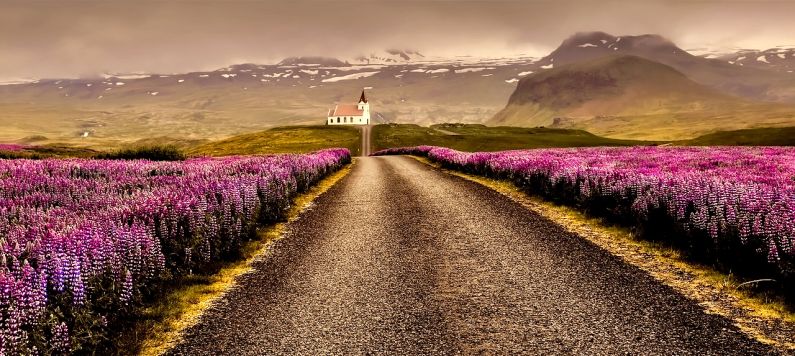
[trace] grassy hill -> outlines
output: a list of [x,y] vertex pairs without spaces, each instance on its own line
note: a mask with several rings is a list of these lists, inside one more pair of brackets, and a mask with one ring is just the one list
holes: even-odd
[[320,126],[292,126],[278,127],[263,131],[240,135],[187,148],[186,153],[190,155],[206,155],[213,156],[282,153],[300,153],[314,151],[327,148],[338,147],[348,148],[353,155],[359,155],[361,148],[360,130],[358,127],[328,126],[318,125]]
[[795,146],[795,127],[784,127],[782,128],[762,128],[738,130],[726,131],[721,131],[701,136],[697,138],[676,143],[680,145],[703,146]]
[[653,144],[654,142],[605,138],[580,130],[545,128],[491,127],[475,124],[443,124],[426,127],[410,124],[387,124],[375,126],[372,130],[373,151],[393,147],[428,145],[443,146],[465,151],[495,151],[517,149],[561,147],[609,146],[621,146]]
[[0,159],[33,159],[56,158],[88,158],[93,157],[101,152],[87,148],[53,144],[51,145],[28,145],[19,147],[14,149],[9,149],[6,147],[0,147]]
[[[423,145],[443,146],[466,151],[493,151],[519,149],[564,147],[619,146],[665,144],[703,146],[716,145],[795,146],[795,127],[765,128],[715,132],[689,140],[673,141],[649,141],[614,139],[595,135],[583,130],[553,128],[493,127],[476,124],[440,124],[427,127],[410,124],[383,124],[372,127],[372,140],[373,150],[395,147]],[[215,141],[199,140],[185,140],[168,137],[158,137],[137,141],[133,144],[122,146],[122,151],[143,148],[173,147],[188,156],[213,156],[307,152],[334,147],[344,147],[350,149],[353,155],[359,155],[362,146],[359,127],[329,126],[287,126],[234,136]],[[0,150],[0,158],[33,158],[98,157],[105,153],[117,153],[120,149],[110,147],[100,150],[64,145],[32,145],[17,151]]]

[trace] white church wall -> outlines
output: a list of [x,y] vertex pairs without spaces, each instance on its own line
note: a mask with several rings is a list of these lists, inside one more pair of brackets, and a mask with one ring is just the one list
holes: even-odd
[[369,122],[369,117],[361,116],[350,116],[344,117],[330,117],[326,120],[328,125],[367,125]]
[[[370,107],[369,102],[363,101],[367,99],[365,99],[357,102],[357,109],[361,111],[361,115],[353,116],[328,116],[326,123],[328,125],[370,125]],[[331,112],[336,112],[337,108],[328,111]],[[362,98],[364,98],[364,91],[362,94]]]

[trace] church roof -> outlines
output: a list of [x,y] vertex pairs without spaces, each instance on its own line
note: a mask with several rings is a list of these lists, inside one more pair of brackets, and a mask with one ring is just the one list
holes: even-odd
[[365,91],[363,89],[360,97],[359,102],[362,102],[367,103],[367,99],[365,95]]
[[357,104],[338,104],[328,116],[363,116],[363,110],[359,110]]

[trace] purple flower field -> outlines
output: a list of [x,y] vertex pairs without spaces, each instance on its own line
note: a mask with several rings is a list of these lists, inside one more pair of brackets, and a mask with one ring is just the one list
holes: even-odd
[[0,144],[0,151],[10,151],[14,152],[23,150],[28,147],[27,146],[16,144]]
[[121,161],[72,159],[66,160],[0,160],[0,276],[0,354],[70,352],[93,340],[90,333],[101,331],[116,318],[132,310],[136,302],[155,283],[211,269],[218,261],[235,256],[244,243],[254,237],[256,226],[284,218],[292,197],[351,160],[347,149],[331,149],[304,155],[288,155],[192,159],[182,162]]
[[785,291],[792,293],[791,282],[795,269],[795,149],[779,147],[652,147],[549,149],[470,153],[439,147],[420,146],[385,150],[375,154],[411,154],[425,156],[450,168],[510,180],[531,193],[585,210],[590,213],[634,228],[646,238],[666,241],[680,247],[692,256],[735,272],[745,273],[751,276],[783,278]]

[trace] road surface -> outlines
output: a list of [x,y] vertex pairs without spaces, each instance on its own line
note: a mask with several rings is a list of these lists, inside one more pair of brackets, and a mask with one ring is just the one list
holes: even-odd
[[351,173],[315,201],[315,206],[289,225],[287,236],[274,244],[268,256],[255,263],[255,272],[247,275],[186,334],[184,341],[170,352],[188,355],[329,354],[471,354],[475,353],[580,354],[701,354],[772,354],[766,346],[748,338],[723,317],[705,314],[701,307],[658,282],[645,273],[496,192],[472,182],[442,172],[404,156],[361,158]]
[[362,141],[362,148],[361,150],[362,156],[369,156],[371,153],[371,133],[372,125],[367,125],[362,127],[362,135],[361,133]]

